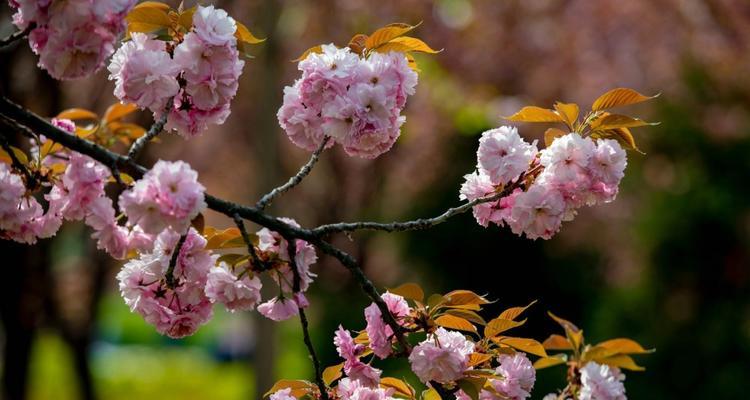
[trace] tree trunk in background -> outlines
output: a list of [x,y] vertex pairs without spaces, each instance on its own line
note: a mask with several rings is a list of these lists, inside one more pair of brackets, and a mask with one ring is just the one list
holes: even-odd
[[[278,126],[276,118],[276,107],[281,103],[281,77],[279,71],[280,59],[280,53],[275,40],[268,40],[263,44],[262,53],[257,61],[258,69],[257,81],[262,83],[256,97],[262,100],[257,103],[259,120],[259,126],[253,130],[255,157],[258,161],[257,165],[265,166],[258,180],[259,187],[256,193],[262,193],[277,185],[282,178],[280,173],[281,167],[278,156]],[[272,386],[276,379],[275,373],[276,367],[276,338],[278,330],[275,323],[263,317],[258,313],[253,313],[257,336],[254,361],[254,369],[256,374],[254,399],[262,399],[265,392]],[[259,14],[264,16],[258,20],[263,23],[262,30],[268,37],[274,37],[276,30],[281,10],[281,6],[277,0],[266,0]],[[276,293],[264,295],[272,296]]]

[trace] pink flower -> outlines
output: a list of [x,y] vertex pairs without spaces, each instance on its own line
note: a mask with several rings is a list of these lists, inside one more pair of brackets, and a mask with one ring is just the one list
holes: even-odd
[[435,331],[434,337],[429,337],[415,347],[409,357],[412,370],[423,383],[434,381],[440,383],[447,383],[460,379],[468,368],[469,356],[474,350],[474,344],[465,338],[461,333],[448,331],[441,327]]
[[566,181],[575,180],[579,174],[583,172],[588,165],[596,146],[592,140],[588,137],[584,138],[576,133],[570,133],[564,136],[556,138],[550,146],[540,152],[540,162],[545,168],[550,173],[556,177],[555,181]]
[[186,93],[191,96],[192,104],[200,110],[210,110],[228,103],[234,98],[239,84],[238,80],[245,62],[239,59],[239,52],[235,47],[225,46],[211,46],[202,41],[196,33],[188,33],[182,42],[175,49],[174,61],[184,72],[183,76],[186,81]]
[[400,114],[408,96],[414,93],[417,77],[402,53],[374,54],[362,59],[345,47],[341,49],[331,45],[323,45],[321,53],[313,53],[298,64],[303,76],[292,86],[285,88],[284,103],[277,114],[278,121],[294,144],[311,151],[316,149],[325,136],[330,136],[337,143],[343,146],[348,155],[366,158],[375,158],[389,150],[400,135],[400,128],[406,119]]
[[225,10],[215,8],[211,5],[206,7],[202,6],[198,6],[193,16],[193,30],[201,40],[209,45],[216,46],[233,45],[236,43],[235,34],[237,27],[234,19],[229,16]]
[[161,160],[128,190],[122,193],[119,200],[120,207],[128,218],[130,224],[139,226],[147,233],[157,233],[168,226],[179,231],[184,231],[189,225],[191,220],[197,216],[206,206],[204,198],[204,188],[197,180],[198,175],[188,164],[182,161],[170,162]]
[[519,400],[528,398],[535,382],[536,374],[534,367],[527,357],[521,353],[516,353],[513,355],[501,355],[499,358],[500,365],[495,371],[502,379],[494,379],[488,380],[497,393],[502,396],[498,396],[488,391],[482,391],[482,396],[479,396],[484,400],[498,400],[502,399]]
[[265,317],[275,321],[281,321],[286,320],[298,314],[299,314],[299,307],[303,307],[307,302],[303,295],[298,293],[294,298],[275,297],[267,302],[260,304],[256,309]]
[[[321,125],[322,121],[317,115],[318,111],[304,104],[300,95],[298,83],[293,86],[289,86],[285,87],[284,92],[283,104],[277,114],[277,118],[280,125],[287,134],[290,140],[297,146],[309,151],[314,151],[319,146],[323,139],[324,135]],[[331,141],[329,147],[334,144]]]
[[502,126],[502,127],[490,130],[483,133],[479,141],[478,158],[479,167],[486,172],[492,183],[496,185],[505,184],[517,178],[520,174],[528,169],[530,163],[534,158],[537,152],[536,146],[525,142],[519,135],[515,127]]
[[[495,192],[495,187],[491,182],[488,175],[482,171],[476,171],[471,174],[464,175],[464,182],[461,187],[459,199],[471,201],[490,196]],[[481,226],[486,227],[492,222],[498,224],[502,224],[503,216],[498,201],[493,201],[480,204],[473,207],[473,214],[476,220]]]
[[18,9],[14,17],[14,23],[21,29],[27,28],[32,22],[36,25],[29,35],[29,42],[33,51],[40,55],[39,66],[47,70],[55,79],[74,79],[87,76],[99,70],[114,50],[114,42],[125,28],[124,20],[125,16],[135,3],[135,0],[70,0],[55,2],[48,0],[11,0],[11,6]]
[[57,210],[67,220],[81,220],[87,215],[89,206],[99,198],[105,196],[104,187],[110,175],[110,171],[100,163],[89,157],[76,152],[70,152],[67,167],[60,181],[47,198],[52,203],[51,208]]
[[271,400],[297,400],[297,398],[291,395],[291,388],[285,388],[271,394],[269,398]]
[[16,12],[13,16],[13,22],[19,30],[23,30],[27,28],[29,24],[34,23],[38,25],[45,25],[47,18],[47,14],[48,8],[52,0],[10,0],[10,6],[16,8]]
[[624,384],[622,383],[625,379],[625,375],[621,373],[618,368],[600,364],[593,362],[589,362],[580,370],[582,386],[578,396],[578,400],[626,400]]
[[[185,139],[189,139],[200,135],[207,129],[209,125],[222,125],[231,112],[229,103],[223,104],[215,108],[208,110],[201,110],[191,103],[193,99],[184,93],[179,93],[174,102],[174,107],[171,111],[165,126],[166,130],[174,130]],[[155,113],[154,116],[157,120],[162,113]]]
[[547,239],[551,238],[559,229],[562,222],[563,215],[566,209],[564,200],[560,193],[557,191],[538,184],[533,184],[528,191],[521,193],[516,196],[508,223],[514,233],[519,235],[525,233],[527,238],[532,239],[540,238]]
[[340,356],[345,359],[344,368],[345,374],[350,378],[359,381],[360,385],[371,387],[377,387],[380,380],[380,376],[382,371],[360,361],[359,357],[363,354],[365,347],[362,345],[355,344],[351,334],[340,325],[334,337],[334,343]]
[[261,295],[260,291],[262,287],[260,279],[256,276],[251,277],[246,273],[242,278],[238,278],[226,263],[221,263],[218,267],[212,268],[208,274],[207,283],[205,289],[206,295],[212,303],[223,303],[229,312],[252,310],[261,299]]
[[617,141],[611,139],[597,140],[597,146],[589,162],[588,171],[593,178],[603,183],[611,185],[618,185],[623,176],[627,163],[627,157],[625,152]]
[[141,254],[139,258],[128,261],[117,276],[121,294],[132,311],[141,314],[146,321],[155,326],[158,332],[177,339],[192,334],[203,324],[209,321],[212,316],[211,303],[204,293],[208,272],[218,257],[205,250],[206,240],[191,227],[178,254],[173,274],[176,283],[173,288],[168,287],[165,276],[173,253],[181,235],[169,229],[156,236],[153,252]]
[[[374,302],[364,310],[365,318],[367,322],[366,331],[368,335],[371,347],[375,355],[382,359],[388,357],[392,351],[391,345],[394,333],[391,327],[386,324],[382,317],[381,311]],[[401,324],[406,322],[402,320],[409,315],[411,311],[405,299],[401,296],[390,293],[386,293],[381,296],[394,318]]]
[[165,42],[149,38],[145,33],[131,33],[131,40],[122,45],[114,55],[108,68],[110,72],[109,79],[116,81],[114,95],[122,101],[135,103],[140,107],[160,112],[164,109],[167,100],[177,94],[180,88],[177,79],[180,69],[167,52]]
[[[285,293],[291,293],[293,289],[294,276],[289,259],[288,242],[279,234],[266,228],[263,228],[257,232],[259,239],[259,250],[266,252],[276,253],[280,260],[287,261],[276,270],[281,274],[280,278],[278,274],[272,274],[273,278]],[[310,271],[310,266],[317,261],[317,256],[314,247],[304,240],[296,239],[295,242],[296,247],[295,262],[300,279],[300,291],[305,292],[309,287],[313,280],[317,275]],[[296,227],[300,227],[298,223],[292,219],[286,218],[280,218],[286,223]]]

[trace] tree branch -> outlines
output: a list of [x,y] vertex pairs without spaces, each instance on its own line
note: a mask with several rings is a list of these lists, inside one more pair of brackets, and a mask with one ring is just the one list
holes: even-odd
[[387,304],[383,300],[375,287],[366,275],[357,262],[352,256],[321,239],[316,238],[311,242],[325,253],[334,257],[352,273],[362,289],[378,307],[384,320],[391,328],[396,336],[397,340],[402,348],[402,352],[408,354],[411,350],[411,346],[406,339],[403,328],[395,319],[388,308]]
[[169,265],[165,275],[165,282],[168,288],[173,289],[177,286],[177,282],[174,276],[174,270],[176,266],[179,256],[179,254],[186,239],[188,233],[181,235],[179,240],[176,245],[171,256]]
[[247,246],[248,252],[252,259],[254,266],[260,271],[267,269],[264,262],[259,258],[254,246],[245,227],[243,219],[237,214],[233,214],[232,217],[236,225],[240,231],[242,237]]
[[167,100],[167,105],[163,111],[163,114],[156,120],[154,122],[146,133],[142,136],[135,140],[128,151],[127,158],[134,161],[138,155],[149,141],[161,133],[166,123],[173,104],[174,97],[172,97]]
[[[322,400],[328,400],[328,395],[325,384],[322,378],[322,370],[320,362],[313,346],[309,332],[309,324],[303,307],[297,302],[300,321],[303,332],[303,339],[311,358],[314,367],[315,379],[317,385],[320,391]],[[287,240],[287,249],[290,265],[293,275],[293,297],[300,293],[301,279],[299,271],[297,267],[296,258],[296,239],[290,237],[285,239]]]
[[4,47],[9,45],[13,43],[26,37],[36,26],[33,22],[25,29],[20,31],[17,31],[8,36],[4,38],[0,39],[0,47]]
[[282,185],[273,189],[272,191],[266,194],[256,203],[255,207],[261,211],[271,204],[274,199],[300,183],[310,172],[318,160],[320,155],[325,148],[331,137],[326,136],[316,150],[312,154],[308,162],[302,166],[298,172]]
[[477,205],[497,200],[510,194],[518,185],[510,185],[501,191],[490,196],[474,200],[457,207],[450,208],[438,216],[431,218],[424,218],[410,221],[386,223],[370,222],[362,222],[340,223],[329,224],[318,226],[310,231],[316,236],[325,236],[333,233],[346,232],[350,232],[360,230],[377,230],[391,232],[418,230],[426,229],[444,222],[454,216],[468,211],[473,207]]

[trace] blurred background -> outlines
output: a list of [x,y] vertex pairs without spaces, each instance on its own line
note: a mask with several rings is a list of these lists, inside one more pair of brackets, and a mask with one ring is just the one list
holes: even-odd
[[[578,323],[592,342],[625,335],[657,351],[638,360],[648,371],[627,374],[626,389],[632,399],[735,399],[747,397],[750,367],[750,2],[743,0],[379,0],[204,1],[224,8],[267,42],[252,49],[256,58],[247,62],[230,120],[188,143],[174,135],[162,135],[162,143],[150,145],[142,161],[185,159],[190,162],[211,194],[248,204],[297,170],[309,155],[290,144],[275,120],[283,89],[298,76],[292,60],[307,48],[325,41],[345,45],[354,33],[369,32],[390,22],[422,23],[415,34],[443,53],[417,58],[422,71],[416,95],[409,99],[402,136],[392,151],[372,162],[349,158],[338,148],[328,151],[306,182],[273,204],[272,214],[292,217],[305,226],[344,220],[390,220],[432,216],[457,203],[462,175],[473,171],[478,135],[524,105],[551,106],[556,99],[588,107],[599,94],[622,85],[649,94],[662,93],[658,100],[626,110],[662,125],[636,130],[636,139],[646,156],[630,152],[627,175],[616,202],[584,210],[551,241],[528,241],[504,229],[479,227],[470,215],[460,216],[430,231],[398,234],[360,233],[334,241],[363,261],[366,271],[380,288],[415,280],[433,293],[466,287],[498,300],[491,312],[537,300],[519,334],[542,340],[558,328],[545,314],[549,310]],[[138,316],[130,313],[118,294],[114,276],[121,265],[96,250],[84,225],[67,224],[58,236],[33,248],[0,241],[3,379],[5,399],[257,399],[279,378],[311,378],[312,374],[296,321],[272,325],[252,313],[228,314],[217,309],[214,320],[189,339],[177,341],[161,337]],[[79,82],[56,82],[40,69],[26,42],[0,50],[0,92],[46,117],[68,107],[84,107],[101,113],[115,101],[106,71]],[[313,270],[320,275],[311,291],[312,336],[325,365],[338,363],[331,336],[339,323],[354,330],[364,326],[362,310],[369,303],[342,266],[323,256]],[[539,372],[534,399],[564,385],[563,368]],[[0,34],[13,33],[8,5],[0,5]],[[541,138],[545,125],[525,124],[519,130],[528,139]],[[392,376],[406,377],[405,360],[385,365]],[[222,228],[231,226],[231,221],[208,212],[208,224]],[[138,121],[149,125],[150,117],[143,112]]]

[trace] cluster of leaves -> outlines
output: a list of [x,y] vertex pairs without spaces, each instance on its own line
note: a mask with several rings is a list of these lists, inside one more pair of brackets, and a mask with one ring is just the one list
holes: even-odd
[[[443,50],[435,50],[423,41],[417,38],[405,35],[419,26],[400,23],[393,23],[377,30],[370,35],[364,34],[356,34],[350,40],[347,46],[355,53],[363,57],[366,57],[373,52],[385,53],[394,51],[404,53],[410,65],[415,71],[419,71],[412,53],[417,52],[431,54],[436,54]],[[297,62],[303,60],[312,53],[322,53],[322,44],[308,49],[298,58],[292,61]]]
[[[135,6],[126,17],[127,27],[127,36],[134,32],[153,34],[159,40],[181,42],[184,35],[191,30],[193,22],[193,15],[198,7],[196,6],[185,9],[181,3],[177,9],[172,9],[169,5],[154,1],[146,1]],[[235,35],[237,39],[237,48],[245,57],[250,57],[247,46],[263,42],[266,39],[260,39],[253,35],[246,26],[238,21],[235,21],[237,28]]]
[[605,93],[595,100],[590,110],[579,119],[580,109],[577,104],[556,102],[553,110],[534,106],[527,106],[505,119],[512,121],[521,122],[562,123],[568,128],[568,132],[555,128],[546,129],[544,136],[545,143],[548,147],[555,138],[562,136],[570,132],[576,132],[584,136],[589,136],[593,139],[611,138],[617,140],[624,148],[640,152],[630,129],[645,126],[659,124],[647,122],[641,119],[607,111],[614,107],[630,105],[650,100],[659,96],[646,96],[634,90],[626,88],[616,88]]
[[571,322],[549,313],[550,317],[556,321],[564,330],[565,336],[553,334],[542,343],[545,350],[554,351],[565,351],[563,352],[542,358],[536,361],[534,365],[536,369],[540,369],[565,364],[576,371],[587,363],[591,362],[634,371],[642,371],[646,369],[636,364],[631,355],[648,354],[654,350],[647,350],[632,339],[624,338],[617,338],[608,340],[592,345],[585,342],[583,331]]

